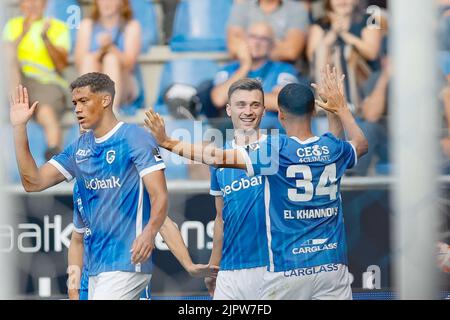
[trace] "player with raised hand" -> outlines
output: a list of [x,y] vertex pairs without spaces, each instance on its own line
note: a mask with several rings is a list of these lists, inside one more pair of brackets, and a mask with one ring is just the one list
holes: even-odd
[[159,154],[158,147],[150,134],[141,128],[118,121],[112,110],[115,94],[114,82],[106,75],[98,73],[92,73],[81,76],[71,84],[75,115],[83,128],[90,131],[82,135],[61,153],[38,169],[29,149],[26,126],[37,106],[37,101],[30,108],[27,89],[19,85],[10,98],[10,118],[13,128],[16,156],[23,186],[27,192],[36,192],[44,190],[65,180],[76,179],[85,214],[89,221],[91,233],[88,258],[89,262],[89,299],[138,299],[141,291],[150,282],[152,267],[150,256],[154,248],[154,240],[167,216],[168,194],[163,170],[165,166]]
[[[347,263],[346,243],[340,192],[340,182],[345,170],[354,166],[358,158],[366,154],[368,146],[366,138],[356,122],[346,104],[342,88],[342,81],[329,66],[323,71],[322,82],[317,86],[320,99],[315,101],[313,92],[309,87],[299,84],[290,84],[283,88],[278,97],[280,111],[279,118],[288,135],[271,136],[256,150],[224,150],[212,147],[204,148],[200,145],[193,145],[168,138],[165,132],[163,119],[151,110],[147,112],[146,124],[152,131],[160,146],[185,157],[217,167],[229,167],[243,169],[251,176],[260,174],[264,176],[264,195],[269,253],[269,263],[260,297],[264,299],[352,299]],[[343,141],[328,133],[320,137],[314,136],[311,131],[311,119],[315,107],[315,103],[338,117],[350,141]]]

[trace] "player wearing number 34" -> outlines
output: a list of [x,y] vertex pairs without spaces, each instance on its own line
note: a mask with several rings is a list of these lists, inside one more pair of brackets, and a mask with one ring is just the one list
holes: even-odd
[[[343,76],[339,77],[328,65],[321,73],[321,82],[313,85],[317,93],[318,101],[309,86],[298,84],[288,84],[278,95],[279,119],[288,135],[271,135],[255,149],[237,149],[223,150],[213,146],[193,145],[169,138],[165,132],[163,119],[151,110],[147,112],[146,126],[150,128],[155,138],[160,146],[185,157],[217,167],[245,169],[249,176],[260,175],[264,176],[264,199],[266,208],[267,234],[269,254],[269,263],[260,295],[262,299],[352,299],[349,275],[345,232],[340,191],[340,182],[345,170],[352,167],[357,163],[357,159],[367,153],[368,145],[366,138],[346,105],[343,89]],[[316,104],[326,110],[334,120],[330,122],[330,132],[316,138],[311,131],[311,119]],[[350,141],[345,141],[338,138],[344,130]]]

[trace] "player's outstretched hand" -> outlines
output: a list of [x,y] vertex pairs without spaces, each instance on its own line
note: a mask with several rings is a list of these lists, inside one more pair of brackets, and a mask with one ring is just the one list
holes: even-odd
[[142,263],[149,259],[151,255],[154,248],[154,240],[155,242],[154,236],[144,230],[144,232],[136,238],[133,244],[131,251],[132,254],[131,259],[133,264]]
[[219,270],[219,267],[210,265],[211,264],[194,264],[188,268],[187,271],[190,275],[190,276],[198,278],[203,278],[207,277],[216,278]]
[[150,129],[153,135],[157,142],[160,146],[163,146],[164,142],[168,140],[168,138],[165,131],[165,124],[163,119],[159,114],[155,112],[151,109],[149,109],[146,113],[145,126]]
[[216,286],[216,278],[210,277],[206,277],[204,281],[205,281],[205,285],[207,289],[210,296],[213,297],[214,295],[215,290]]
[[337,73],[336,68],[331,69],[330,64],[321,70],[321,78],[319,84],[312,84],[312,86],[316,91],[318,98],[315,103],[320,107],[327,111],[335,114],[347,107],[346,101],[344,93],[344,83],[345,75],[338,77]]
[[30,108],[29,101],[28,92],[26,88],[20,85],[9,95],[10,109],[10,120],[13,127],[24,125],[26,125],[33,115],[39,102],[34,102]]

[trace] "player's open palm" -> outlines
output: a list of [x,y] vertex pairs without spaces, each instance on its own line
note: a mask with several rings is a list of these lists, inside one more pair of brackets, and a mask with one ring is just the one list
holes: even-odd
[[31,108],[29,104],[29,99],[27,89],[21,85],[20,85],[11,93],[9,98],[10,102],[10,120],[13,127],[22,125],[26,125],[33,115],[39,102],[34,102]]
[[343,74],[340,78],[337,74],[336,68],[331,69],[330,65],[325,66],[327,67],[321,70],[321,76],[319,84],[311,84],[316,91],[317,95],[319,99],[316,100],[316,104],[327,111],[333,113],[338,113],[341,109],[346,108],[346,101],[344,93],[344,81],[345,77]]
[[146,112],[145,126],[149,128],[151,131],[154,137],[159,145],[162,146],[164,143],[168,138],[165,131],[165,125],[164,121],[161,116],[157,113],[151,109]]

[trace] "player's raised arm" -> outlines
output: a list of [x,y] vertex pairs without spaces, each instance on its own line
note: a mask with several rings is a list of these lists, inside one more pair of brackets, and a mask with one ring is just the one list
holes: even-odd
[[351,143],[355,147],[358,158],[367,153],[368,149],[368,142],[364,134],[358,125],[347,105],[344,94],[343,78],[338,78],[335,71],[331,71],[331,67],[328,64],[326,68],[322,73],[323,77],[322,78],[324,89],[320,94],[322,100],[316,100],[316,104],[318,105],[327,111],[332,113],[338,116]]
[[146,112],[145,126],[150,129],[158,144],[162,147],[172,152],[188,159],[206,164],[211,166],[223,168],[234,168],[246,170],[247,168],[245,160],[242,154],[237,149],[224,150],[211,145],[206,146],[198,144],[194,144],[170,138],[166,135],[164,121],[160,115],[152,110]]
[[216,277],[218,272],[218,267],[207,264],[194,264],[190,256],[187,248],[184,242],[180,232],[178,228],[172,220],[168,216],[160,229],[160,233],[162,237],[172,253],[180,263],[187,272],[193,277],[197,277],[201,278],[206,277]]
[[[336,138],[344,139],[344,129],[340,120],[338,116],[331,112],[325,110],[326,112],[329,125],[329,130]],[[317,84],[314,83],[310,85],[315,89],[316,95],[319,101],[326,102],[326,98],[325,97],[327,89],[326,88],[327,78],[326,68],[320,70],[320,78]],[[332,73],[335,75],[337,75],[336,69],[334,66]],[[345,80],[345,75],[341,75],[341,81]],[[339,84],[342,85],[342,83]]]
[[40,168],[38,168],[34,159],[30,151],[26,127],[27,123],[32,117],[39,103],[35,101],[30,108],[27,89],[20,84],[10,95],[10,119],[13,130],[16,158],[22,183],[26,192],[36,192],[44,190],[65,180],[65,177],[54,166],[47,163]]

